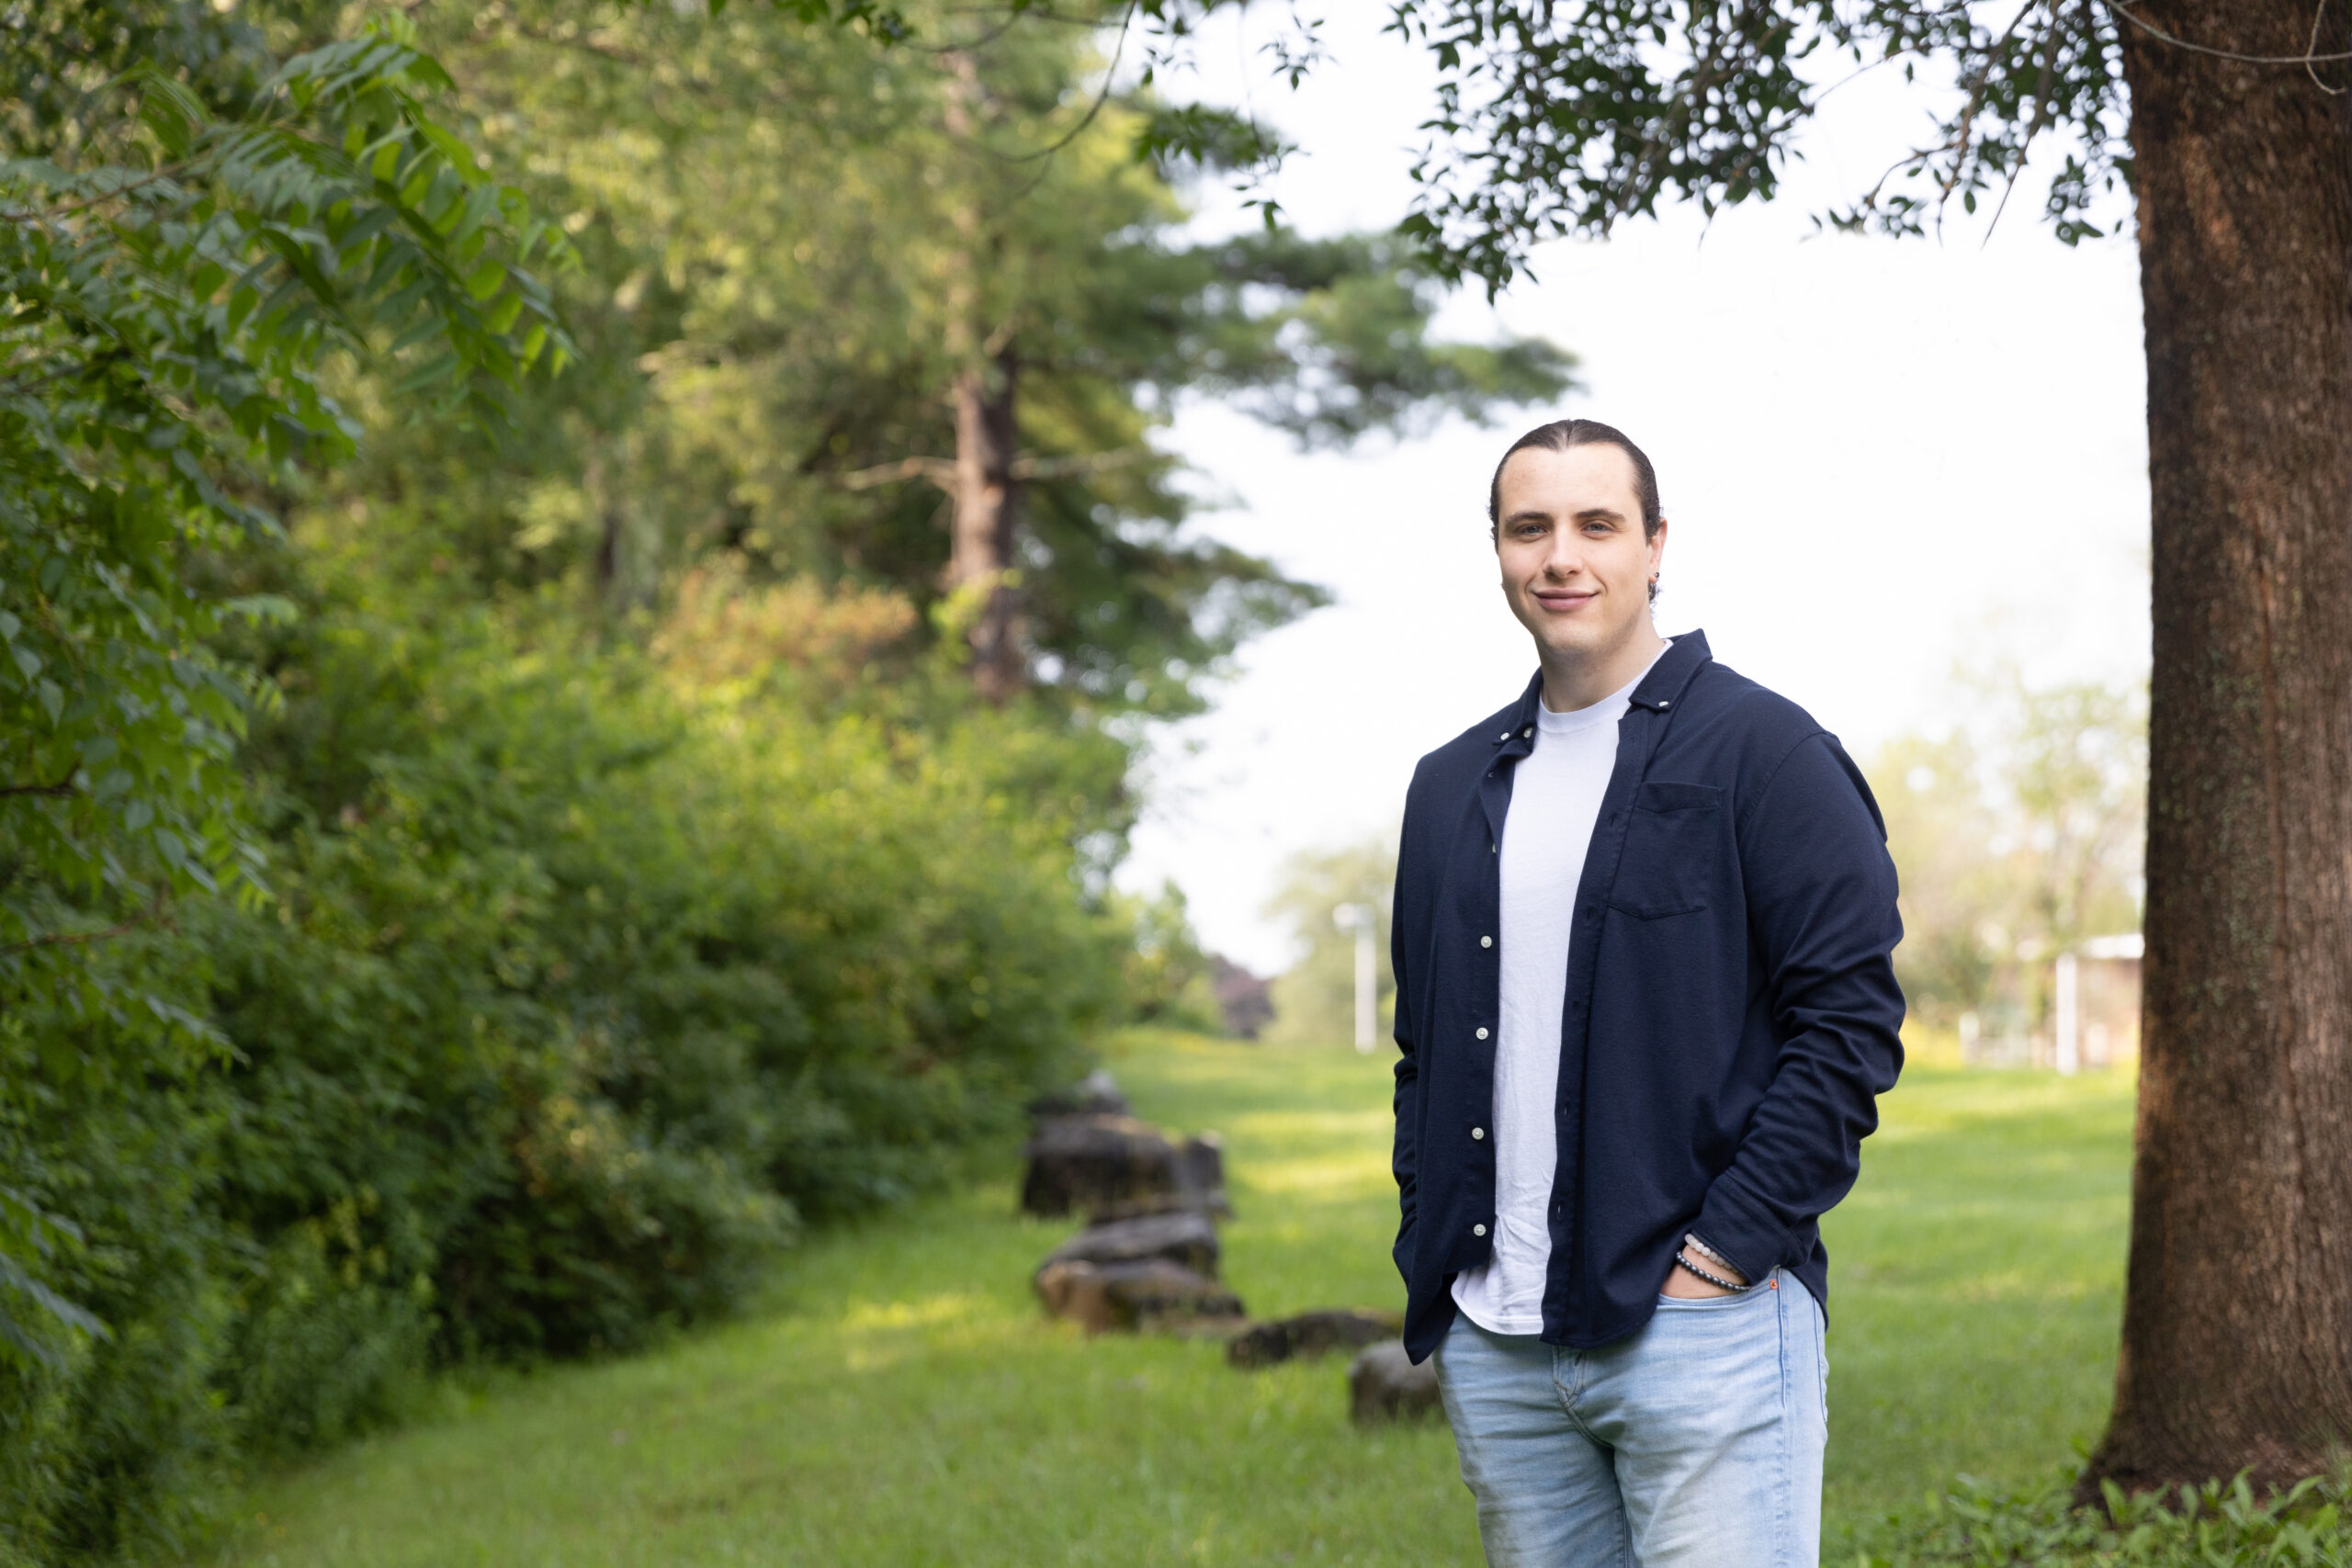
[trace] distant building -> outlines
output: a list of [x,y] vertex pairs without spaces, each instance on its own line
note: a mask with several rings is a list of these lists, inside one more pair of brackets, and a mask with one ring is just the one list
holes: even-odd
[[2047,1010],[2030,1030],[2015,1021],[1998,1034],[1983,1030],[1976,1012],[1962,1014],[1959,1029],[1962,1061],[1968,1066],[1994,1067],[2033,1066],[2068,1072],[2135,1063],[2140,1049],[2143,938],[2137,931],[2088,939],[2050,959]]
[[1226,1032],[1238,1038],[1255,1041],[1275,1014],[1271,995],[1271,982],[1216,953],[1209,957],[1211,983]]
[[2140,1039],[2142,967],[2144,946],[2141,933],[2132,932],[2088,939],[2055,960],[2052,1064],[2062,1071],[2114,1065],[2138,1057]]

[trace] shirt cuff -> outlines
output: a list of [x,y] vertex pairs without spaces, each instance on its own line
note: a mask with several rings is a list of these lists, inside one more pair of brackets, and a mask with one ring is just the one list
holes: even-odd
[[1744,1190],[1733,1171],[1725,1171],[1711,1188],[1698,1219],[1688,1228],[1725,1258],[1751,1284],[1759,1282],[1789,1256],[1788,1236],[1763,1204]]

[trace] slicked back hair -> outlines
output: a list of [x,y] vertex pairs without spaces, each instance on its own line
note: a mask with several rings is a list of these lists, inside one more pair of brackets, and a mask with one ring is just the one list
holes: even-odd
[[1540,425],[1521,435],[1505,453],[1490,482],[1489,506],[1490,537],[1499,526],[1499,479],[1510,457],[1524,449],[1540,448],[1564,452],[1585,445],[1609,445],[1621,449],[1629,458],[1634,468],[1645,539],[1655,539],[1663,518],[1657,478],[1651,460],[1629,437],[1614,427],[1590,419],[1566,419]]

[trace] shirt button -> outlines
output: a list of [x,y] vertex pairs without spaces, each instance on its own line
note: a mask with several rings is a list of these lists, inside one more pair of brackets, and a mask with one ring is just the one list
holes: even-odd
[[1528,737],[1532,735],[1533,729],[1532,726],[1522,730],[1522,737]]
[[1476,1032],[1476,1038],[1482,1040],[1488,1038],[1488,1030],[1484,1027],[1478,1027]]
[[1662,711],[1666,709],[1669,705],[1667,700],[1662,699],[1657,702],[1657,707]]
[[1487,1227],[1483,1224],[1477,1224],[1473,1226],[1474,1235],[1482,1237],[1487,1235]]
[[1493,944],[1493,939],[1489,934],[1488,936],[1482,936],[1480,940],[1482,948],[1491,948]]
[[1483,1140],[1486,1134],[1483,1127],[1474,1127],[1471,1131],[1471,1135],[1474,1140]]
[[1498,736],[1498,740],[1502,741],[1506,741],[1510,738],[1508,730]]

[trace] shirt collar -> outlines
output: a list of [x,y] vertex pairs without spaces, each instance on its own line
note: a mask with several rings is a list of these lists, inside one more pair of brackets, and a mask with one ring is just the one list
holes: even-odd
[[[1712,657],[1703,632],[1695,629],[1674,637],[1669,647],[1655,662],[1629,699],[1632,705],[1662,714],[1670,713],[1695,674]],[[1513,710],[1509,728],[1499,731],[1495,745],[1522,751],[1532,749],[1530,743],[1542,691],[1544,674],[1538,668]]]
[[1672,702],[1679,700],[1701,667],[1712,658],[1703,632],[1695,629],[1672,638],[1672,644],[1653,666],[1630,699],[1632,705],[1662,713],[1669,711]]

